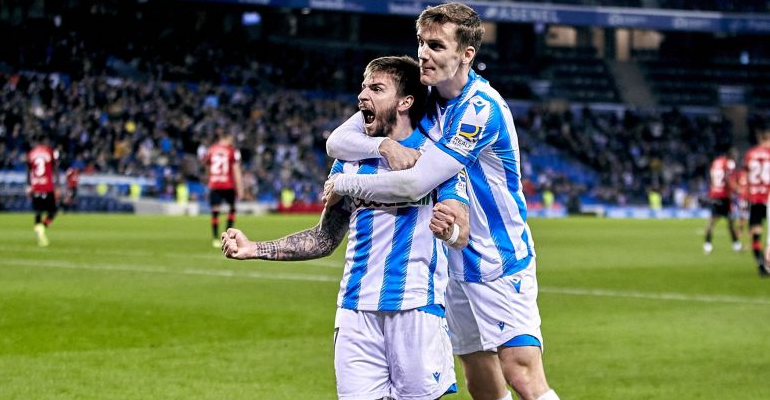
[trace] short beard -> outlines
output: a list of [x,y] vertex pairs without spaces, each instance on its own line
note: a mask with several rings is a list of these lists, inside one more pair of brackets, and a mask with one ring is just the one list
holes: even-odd
[[377,129],[368,136],[375,137],[386,137],[391,134],[396,122],[397,114],[395,105],[385,110],[381,113],[377,113],[376,119],[380,119],[380,115],[383,115],[382,119],[378,120]]

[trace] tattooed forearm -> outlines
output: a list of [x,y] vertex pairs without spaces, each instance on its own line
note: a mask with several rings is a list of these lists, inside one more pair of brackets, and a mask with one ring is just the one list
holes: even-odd
[[344,210],[341,203],[324,210],[319,223],[314,227],[276,240],[256,243],[257,247],[254,258],[270,260],[291,261],[313,259],[329,255],[338,247],[347,232],[350,213]]

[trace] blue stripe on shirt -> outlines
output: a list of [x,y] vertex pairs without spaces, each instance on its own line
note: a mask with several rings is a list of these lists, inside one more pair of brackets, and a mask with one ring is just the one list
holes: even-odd
[[378,310],[396,310],[400,309],[403,299],[406,282],[407,270],[409,263],[409,256],[411,252],[412,240],[419,210],[419,207],[403,207],[397,209],[392,246],[391,250],[386,257],[384,268],[384,279],[378,306]]
[[329,176],[334,175],[332,174],[342,173],[343,171],[344,163],[339,160],[335,159],[335,160],[330,171]]
[[407,148],[420,149],[425,142],[428,137],[424,134],[419,129],[415,129],[409,136],[403,139],[398,141],[398,143]]
[[475,163],[467,169],[476,198],[484,212],[486,221],[488,225],[491,237],[504,264],[509,261],[508,257],[515,257],[515,248],[507,232],[505,224],[497,204],[493,196],[493,192],[479,163]]
[[437,247],[442,245],[438,241],[438,239],[434,237],[432,241],[433,246],[431,260],[429,267],[428,295],[427,300],[427,304],[433,304],[435,301],[435,283],[434,281],[435,271],[437,267]]
[[353,262],[350,270],[350,274],[341,306],[342,308],[355,310],[357,309],[360,293],[362,280],[366,273],[370,252],[372,247],[373,215],[374,210],[370,209],[358,209],[356,224],[356,234],[357,240],[354,250]]
[[464,281],[471,282],[481,282],[480,264],[482,256],[470,243],[472,243],[473,237],[472,232],[469,238],[469,245],[462,249]]
[[[342,302],[341,307],[347,309],[357,309],[360,295],[361,286],[363,278],[366,274],[372,244],[373,222],[374,210],[370,209],[358,209],[356,216],[356,242],[354,250],[353,262],[350,271],[350,275],[346,287]],[[358,174],[376,174],[379,159],[368,159],[361,161]]]
[[[511,135],[506,124],[502,123],[500,129],[500,133],[498,139],[492,147],[494,153],[501,161],[504,168],[505,177],[508,191],[516,204],[519,216],[525,224],[527,220],[527,211],[526,202],[521,191],[520,181],[521,177],[518,169],[519,161],[515,156],[516,154],[513,149]],[[503,266],[503,276],[507,276],[522,270],[529,265],[529,255],[520,260],[508,260]],[[522,229],[521,239],[528,248],[530,244],[527,229]]]

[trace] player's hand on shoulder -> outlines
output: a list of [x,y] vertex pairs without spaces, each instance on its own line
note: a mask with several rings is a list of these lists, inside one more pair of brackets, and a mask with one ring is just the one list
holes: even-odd
[[453,232],[453,226],[457,217],[455,210],[443,203],[436,203],[433,208],[433,214],[429,225],[431,230],[437,238],[444,240],[448,240],[451,236]]
[[248,239],[240,229],[230,228],[227,231],[222,233],[222,251],[224,256],[228,258],[241,260],[253,258],[256,250],[256,244]]
[[394,140],[388,138],[380,144],[379,149],[380,154],[387,160],[391,170],[401,170],[411,168],[418,160],[421,154],[418,150],[406,147]]

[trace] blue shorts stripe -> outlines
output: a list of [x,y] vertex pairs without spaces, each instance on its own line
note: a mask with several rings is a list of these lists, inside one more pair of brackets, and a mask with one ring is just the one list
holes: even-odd
[[432,305],[423,306],[418,308],[416,309],[422,312],[444,318],[445,316],[445,308],[441,305],[437,304]]
[[535,337],[531,335],[526,334],[524,335],[520,335],[513,338],[502,345],[504,347],[518,347],[533,346],[542,347],[540,340]]

